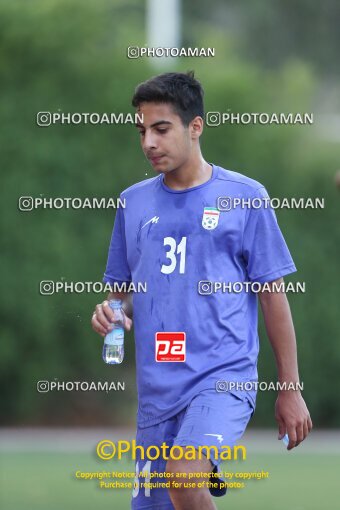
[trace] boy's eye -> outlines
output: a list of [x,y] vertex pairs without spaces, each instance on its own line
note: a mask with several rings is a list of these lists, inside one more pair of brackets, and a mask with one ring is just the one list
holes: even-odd
[[[165,134],[168,130],[167,128],[157,128],[157,132],[161,134]],[[145,136],[145,131],[139,130],[139,134],[142,136]]]

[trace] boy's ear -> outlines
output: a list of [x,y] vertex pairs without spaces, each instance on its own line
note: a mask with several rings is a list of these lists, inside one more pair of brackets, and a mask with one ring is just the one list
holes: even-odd
[[189,128],[190,126],[191,135],[193,139],[196,139],[200,137],[203,131],[203,121],[202,117],[198,116],[196,116],[190,123]]

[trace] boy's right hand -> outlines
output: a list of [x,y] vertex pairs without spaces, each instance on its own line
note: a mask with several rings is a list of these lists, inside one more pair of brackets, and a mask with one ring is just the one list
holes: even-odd
[[[114,311],[110,308],[108,299],[102,302],[104,303],[97,304],[92,316],[91,322],[93,330],[99,334],[104,338],[113,328],[113,323],[118,321],[114,319]],[[124,328],[126,331],[130,331],[132,326],[132,321],[125,313],[122,308],[124,319]]]

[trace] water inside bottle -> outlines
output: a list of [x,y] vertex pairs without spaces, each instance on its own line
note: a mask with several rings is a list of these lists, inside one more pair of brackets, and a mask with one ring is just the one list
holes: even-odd
[[105,363],[110,364],[118,364],[122,363],[124,356],[124,346],[122,345],[112,345],[104,344],[103,349],[103,354],[102,356]]

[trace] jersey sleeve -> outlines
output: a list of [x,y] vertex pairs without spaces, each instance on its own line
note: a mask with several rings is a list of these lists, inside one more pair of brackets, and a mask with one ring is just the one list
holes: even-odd
[[106,268],[103,279],[103,282],[112,284],[116,282],[131,282],[131,274],[127,258],[127,253],[125,231],[124,213],[122,208],[118,208],[117,210],[113,229],[110,243]]
[[[243,235],[243,255],[246,265],[248,276],[251,281],[262,283],[273,281],[281,277],[296,271],[296,268],[286,243],[279,227],[275,213],[273,209],[270,205],[268,193],[264,187],[258,188],[252,198],[256,198],[261,200],[256,200],[256,207],[249,208]],[[258,208],[258,203],[261,204]]]

